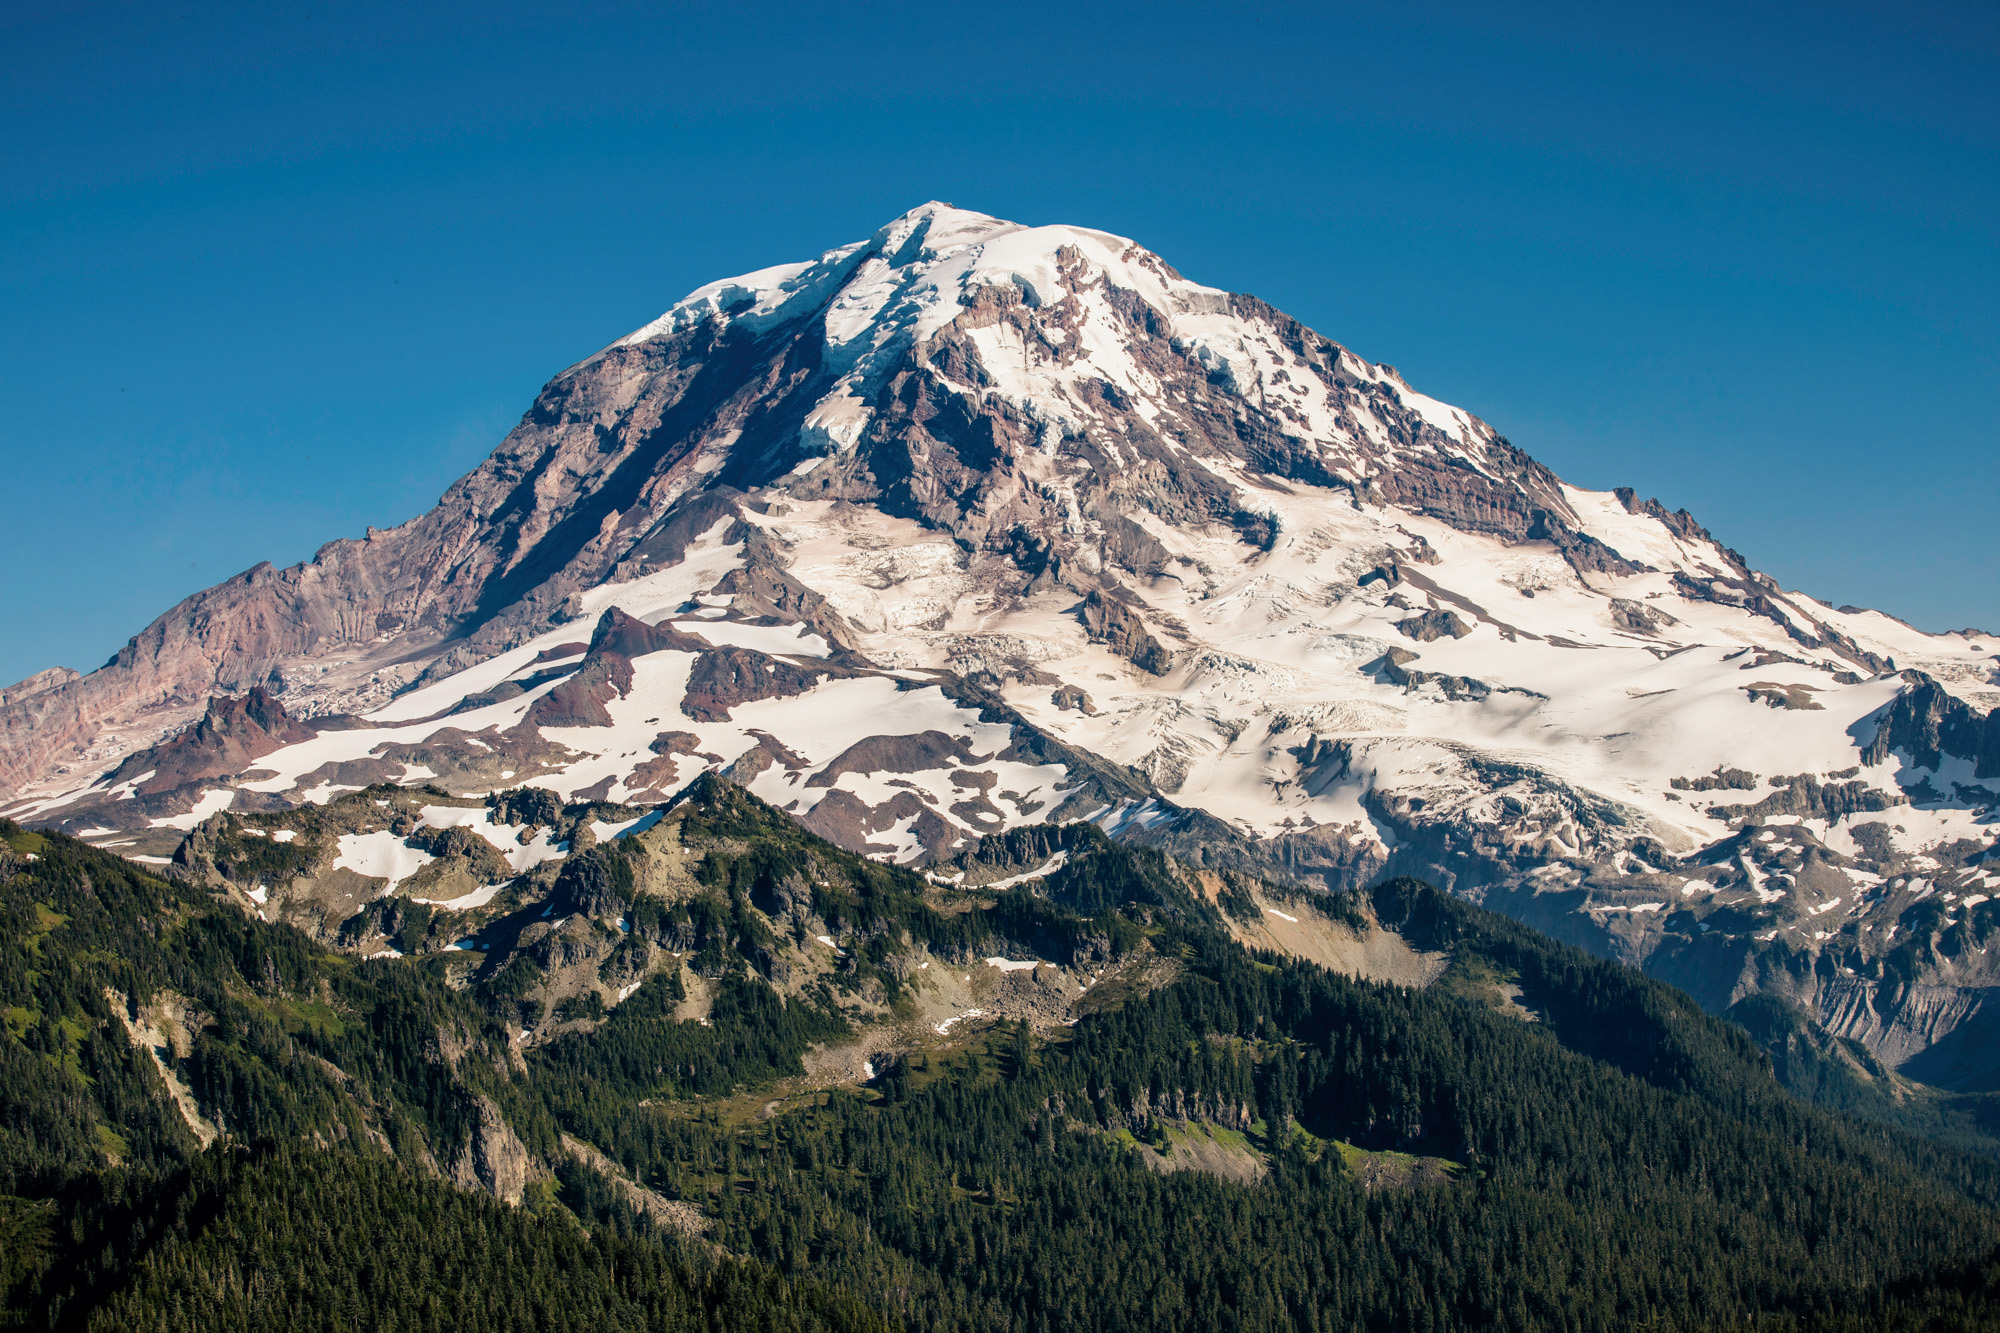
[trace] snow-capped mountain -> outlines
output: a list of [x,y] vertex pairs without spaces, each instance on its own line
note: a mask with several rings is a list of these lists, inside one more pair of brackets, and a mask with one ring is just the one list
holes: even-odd
[[[434,785],[456,796],[521,786],[632,807],[662,802],[706,771],[720,771],[845,846],[913,864],[946,857],[1003,828],[1084,817],[1181,852],[1343,889],[1392,871],[1422,874],[1559,935],[1646,965],[1719,1009],[1755,989],[1780,991],[1892,1062],[1947,1083],[1992,1076],[1960,1052],[2000,971],[1981,951],[2000,918],[1992,823],[2000,779],[2000,638],[1921,633],[1883,613],[1827,605],[1756,573],[1683,510],[1568,485],[1480,422],[1253,298],[1196,285],[1129,240],[1074,226],[1028,227],[929,203],[852,246],[703,287],[549,384],[508,439],[425,515],[281,571],[264,565],[175,607],[90,676],[48,671],[0,694],[0,772],[13,814],[156,857],[215,812],[314,802],[377,782]],[[393,885],[407,856],[384,843],[346,868]]]

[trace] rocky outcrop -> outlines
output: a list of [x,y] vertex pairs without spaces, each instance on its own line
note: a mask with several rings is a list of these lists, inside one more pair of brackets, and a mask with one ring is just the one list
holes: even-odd
[[1759,786],[1759,778],[1755,774],[1736,768],[1719,768],[1712,774],[1694,778],[1675,777],[1670,780],[1670,788],[1679,791],[1751,790]]
[[475,1123],[470,1127],[450,1174],[454,1182],[464,1189],[484,1191],[504,1203],[519,1204],[531,1176],[532,1158],[494,1100],[481,1094],[474,1099]]
[[80,678],[81,674],[72,668],[64,667],[53,667],[38,672],[0,691],[0,707],[19,702],[28,698],[68,684]]
[[609,726],[612,720],[604,705],[628,693],[632,684],[632,659],[669,648],[698,653],[707,651],[706,644],[663,623],[657,626],[640,621],[613,606],[601,615],[582,664],[528,709],[527,720],[538,726],[566,727]]
[[1885,762],[1900,751],[1913,767],[1937,770],[1947,756],[1971,761],[1979,778],[2000,776],[2000,708],[1983,716],[1922,672],[1904,672],[1908,687],[1876,717],[1874,731],[1862,750],[1863,762],[1871,766]]
[[495,793],[487,799],[496,823],[511,826],[552,826],[563,816],[563,802],[554,792],[536,788],[520,788]]
[[1709,531],[1698,522],[1686,508],[1670,512],[1654,497],[1640,502],[1634,489],[1629,487],[1615,487],[1612,493],[1628,513],[1652,517],[1677,538],[1689,544],[1705,544],[1714,546],[1726,557],[1739,566],[1745,565],[1742,558],[1733,551],[1720,546]]
[[1772,778],[1778,790],[1754,804],[1712,806],[1709,812],[1712,818],[1733,822],[1785,815],[1816,819],[1836,820],[1852,814],[1884,811],[1908,803],[1907,797],[1882,791],[1858,780],[1841,783],[1824,783],[1814,774]]
[[698,660],[691,672],[682,708],[689,718],[705,721],[727,721],[731,708],[760,699],[796,697],[830,678],[850,678],[857,673],[843,667],[819,661],[803,664],[744,648],[710,649]]
[[1093,641],[1103,643],[1113,652],[1130,660],[1143,670],[1155,675],[1164,675],[1173,669],[1173,656],[1148,630],[1137,612],[1121,600],[1094,589],[1085,599],[1079,610],[1080,619]]
[[134,789],[141,796],[160,794],[201,781],[240,774],[253,766],[253,761],[290,743],[310,739],[317,731],[291,718],[280,701],[259,685],[241,697],[219,696],[210,698],[204,716],[194,727],[161,744],[129,756],[107,779],[111,786],[144,778]]
[[1065,684],[1058,687],[1051,695],[1051,701],[1057,709],[1079,711],[1087,715],[1095,715],[1098,711],[1087,692],[1075,685]]
[[434,858],[435,865],[426,867],[404,883],[413,891],[423,887],[425,879],[440,879],[454,871],[475,885],[497,883],[512,877],[510,867],[490,841],[465,827],[421,828],[413,831],[406,840],[408,845],[423,851]]
[[1397,622],[1396,628],[1406,636],[1419,642],[1432,642],[1447,636],[1456,639],[1466,637],[1473,629],[1453,612],[1434,608]]
[[1756,682],[1743,688],[1750,701],[1762,703],[1769,707],[1800,711],[1823,711],[1824,706],[1814,699],[1812,687],[1766,682]]
[[[1383,656],[1368,664],[1366,669],[1383,681],[1401,686],[1407,691],[1416,691],[1428,686],[1434,687],[1446,698],[1453,701],[1482,701],[1495,694],[1495,687],[1477,678],[1410,668],[1405,664],[1419,660],[1419,655],[1404,649],[1390,648]],[[1542,697],[1519,687],[1501,687],[1501,692],[1531,697]]]
[[1645,603],[1623,598],[1614,598],[1611,602],[1611,616],[1615,625],[1630,632],[1645,635],[1656,635],[1663,630],[1679,623],[1673,616]]
[[1780,603],[1775,584],[1766,576],[1750,570],[1734,552],[1724,552],[1737,565],[1729,571],[1714,571],[1702,578],[1680,570],[1671,574],[1675,592],[1688,600],[1735,608],[1772,623],[1801,648],[1814,651],[1830,651],[1874,673],[1890,668],[1890,659],[1866,650],[1840,630],[1801,613],[1796,603]]
[[[1364,495],[1441,520],[1461,530],[1495,536],[1514,543],[1547,541],[1579,572],[1638,574],[1645,567],[1626,559],[1581,528],[1553,473],[1496,435],[1487,446],[1485,462],[1494,470],[1489,475],[1448,456],[1426,466],[1392,468],[1368,479]],[[1412,433],[1421,438],[1424,426]]]

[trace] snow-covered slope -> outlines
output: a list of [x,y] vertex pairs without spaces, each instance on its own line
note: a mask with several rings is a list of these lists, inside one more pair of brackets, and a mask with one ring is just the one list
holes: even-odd
[[[1561,935],[1648,965],[1720,1008],[1752,989],[1780,989],[1877,1049],[1933,1061],[1994,981],[1977,952],[2000,917],[2000,867],[1988,868],[2000,771],[2000,639],[1923,634],[1889,617],[1782,590],[1682,513],[1632,495],[1569,487],[1489,428],[1255,299],[1193,284],[1131,241],[1078,227],[1026,227],[932,203],[824,256],[707,285],[551,383],[500,449],[422,518],[289,571],[255,571],[164,617],[105,671],[0,695],[14,816],[116,832],[143,855],[214,810],[312,801],[372,782],[430,783],[457,795],[522,785],[626,805],[661,802],[702,772],[719,769],[849,847],[916,862],[1024,822],[1090,817],[1129,835],[1342,888],[1394,870],[1425,874]],[[209,695],[252,687],[284,707],[209,705]],[[1936,985],[1973,998],[1942,1007],[1910,997]]]

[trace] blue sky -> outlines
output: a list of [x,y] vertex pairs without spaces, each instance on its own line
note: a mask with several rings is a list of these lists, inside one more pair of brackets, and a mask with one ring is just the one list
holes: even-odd
[[91,669],[175,600],[265,559],[291,564],[328,540],[413,517],[501,440],[544,381],[706,281],[859,238],[930,197],[1029,222],[1075,222],[1133,236],[1198,281],[1258,294],[1436,396],[1471,409],[1578,485],[1631,485],[1697,517],[1789,587],[1890,610],[1926,628],[2000,627],[2000,429],[2000,21],[1993,6],[1089,5],[719,5],[377,6],[279,2],[245,6],[8,6],[0,16],[0,392],[0,683],[56,663]]

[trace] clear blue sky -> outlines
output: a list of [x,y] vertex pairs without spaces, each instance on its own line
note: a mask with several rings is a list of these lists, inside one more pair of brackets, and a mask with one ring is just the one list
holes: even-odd
[[1578,485],[1632,485],[1696,516],[1789,586],[1894,611],[1927,628],[2000,627],[2000,431],[2000,20],[1995,6],[1312,5],[723,6],[302,4],[102,6],[56,3],[0,13],[0,467],[0,684],[54,663],[92,668],[174,600],[263,560],[294,563],[326,540],[413,517],[502,438],[545,380],[706,281],[853,240],[929,197],[1030,222],[1078,222],[1135,237],[1197,280],[1260,295],[1437,396],[1475,411]]

